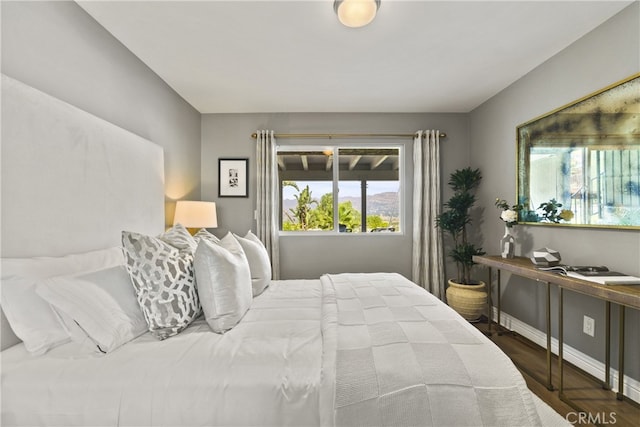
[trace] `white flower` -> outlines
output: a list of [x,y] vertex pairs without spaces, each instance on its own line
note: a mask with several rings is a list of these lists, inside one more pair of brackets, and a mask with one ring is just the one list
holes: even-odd
[[509,223],[513,222],[517,222],[518,218],[518,214],[516,210],[508,209],[503,211],[501,214],[501,219],[506,222]]

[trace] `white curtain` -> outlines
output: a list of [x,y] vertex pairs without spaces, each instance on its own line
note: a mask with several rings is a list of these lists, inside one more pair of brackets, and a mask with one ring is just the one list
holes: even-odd
[[413,194],[413,233],[412,280],[429,291],[438,298],[442,299],[444,295],[444,262],[441,230],[435,226],[437,216],[440,212],[441,197],[440,192],[440,177],[439,130],[416,131],[413,150],[414,187]]
[[270,257],[272,269],[272,279],[279,280],[279,253],[278,230],[278,180],[276,143],[273,131],[263,130],[257,132],[257,197],[257,218],[256,234],[264,244]]

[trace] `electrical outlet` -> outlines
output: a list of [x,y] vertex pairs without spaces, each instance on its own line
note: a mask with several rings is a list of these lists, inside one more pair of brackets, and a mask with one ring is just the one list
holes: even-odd
[[594,319],[589,317],[585,315],[583,319],[583,332],[588,335],[592,337],[594,337],[595,333],[595,323]]

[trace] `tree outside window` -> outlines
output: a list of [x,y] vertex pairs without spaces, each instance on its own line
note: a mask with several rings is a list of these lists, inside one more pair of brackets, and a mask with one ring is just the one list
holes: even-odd
[[[278,154],[280,185],[281,231],[310,232],[329,232],[352,233],[376,232],[401,233],[400,208],[401,182],[400,177],[400,147],[365,148],[341,147],[310,149],[282,149]],[[337,190],[338,200],[334,200],[334,194]],[[333,160],[336,152],[337,162]]]

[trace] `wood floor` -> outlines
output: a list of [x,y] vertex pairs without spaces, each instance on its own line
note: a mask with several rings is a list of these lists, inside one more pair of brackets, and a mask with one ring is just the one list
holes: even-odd
[[[575,408],[559,398],[557,388],[559,384],[558,365],[557,357],[553,356],[552,363],[552,383],[555,387],[555,391],[548,390],[546,386],[547,373],[546,366],[546,353],[545,349],[530,341],[514,333],[506,331],[501,334],[495,333],[495,323],[494,332],[491,336],[492,340],[512,359],[523,375],[530,389],[539,397],[574,425],[579,426],[631,426],[636,427],[640,426],[640,405],[628,399],[621,401],[617,400],[613,391],[603,389],[601,382],[566,362],[564,364],[564,384],[565,396],[575,404]],[[486,332],[488,323],[482,321],[474,324],[480,330]]]

